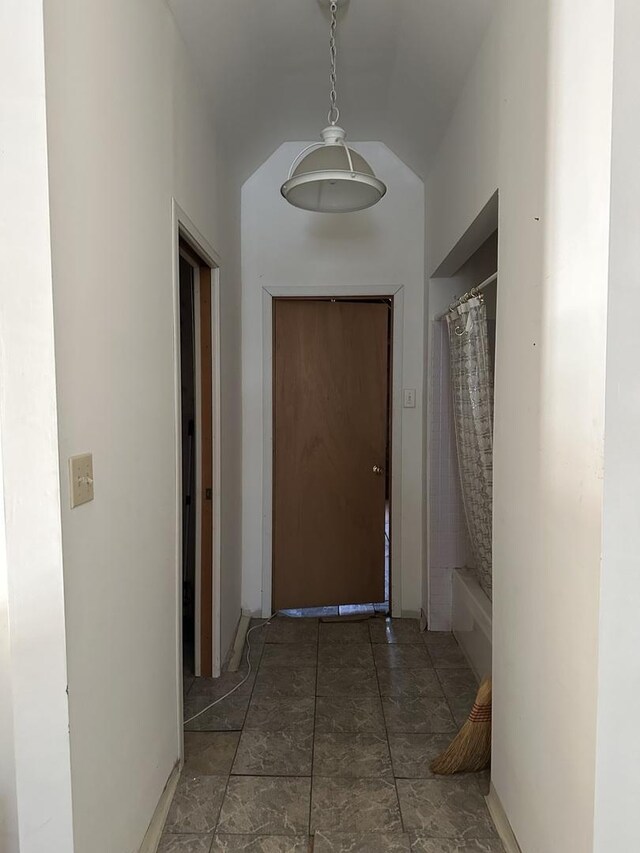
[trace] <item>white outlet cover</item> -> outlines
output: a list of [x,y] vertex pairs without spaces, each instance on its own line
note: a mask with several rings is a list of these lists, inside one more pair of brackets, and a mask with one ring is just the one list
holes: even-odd
[[403,404],[404,408],[416,408],[416,389],[411,389],[407,388],[409,389],[404,389],[403,396]]
[[86,453],[73,456],[69,458],[70,493],[71,505],[71,509],[94,500],[93,469],[92,453]]

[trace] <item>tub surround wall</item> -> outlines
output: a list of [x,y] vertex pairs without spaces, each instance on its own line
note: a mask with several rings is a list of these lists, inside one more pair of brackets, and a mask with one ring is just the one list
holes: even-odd
[[[450,632],[452,624],[452,573],[457,567],[472,566],[473,560],[464,511],[459,476],[449,373],[449,348],[447,327],[445,321],[433,321],[430,326],[429,369],[431,384],[429,399],[429,435],[428,439],[429,471],[428,487],[429,537],[428,541],[429,585],[427,618],[429,630]],[[452,285],[448,282],[440,291],[439,297],[450,290]],[[447,304],[451,301],[447,295]]]
[[[428,411],[428,429],[426,438],[428,497],[428,593],[426,607],[429,630],[447,631],[452,629],[452,573],[456,568],[473,567],[474,561],[467,528],[459,475],[451,395],[448,334],[446,321],[437,319],[453,301],[497,270],[497,233],[493,233],[453,276],[445,278],[432,278],[430,282],[427,312],[428,355],[427,364]],[[495,317],[495,286],[490,303]]]

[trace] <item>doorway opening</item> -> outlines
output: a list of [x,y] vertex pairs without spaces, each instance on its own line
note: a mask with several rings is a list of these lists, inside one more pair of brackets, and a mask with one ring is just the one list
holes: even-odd
[[393,297],[275,297],[273,304],[273,487],[272,586],[273,609],[290,615],[359,618],[389,613],[391,596],[392,405]]
[[217,271],[181,233],[179,240],[178,279],[179,291],[180,405],[181,471],[181,554],[182,660],[184,675],[212,677],[219,668],[215,624],[217,526],[215,522],[218,472],[214,460],[214,422],[217,415],[216,393],[217,383],[217,313],[214,278]]

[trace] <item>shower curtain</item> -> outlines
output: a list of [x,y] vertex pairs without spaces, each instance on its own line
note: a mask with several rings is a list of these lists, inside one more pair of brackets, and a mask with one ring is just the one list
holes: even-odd
[[459,471],[466,519],[480,584],[488,596],[492,597],[492,487],[493,377],[489,351],[486,310],[482,297],[474,297],[447,313],[450,348],[450,373]]

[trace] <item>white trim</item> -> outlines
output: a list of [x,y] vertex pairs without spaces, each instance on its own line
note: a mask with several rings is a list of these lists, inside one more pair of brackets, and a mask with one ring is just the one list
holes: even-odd
[[174,340],[174,426],[176,438],[175,474],[176,484],[176,503],[175,507],[176,529],[176,552],[175,556],[176,572],[176,634],[175,638],[176,648],[176,665],[177,731],[180,760],[184,755],[183,719],[184,721],[182,632],[183,628],[182,611],[182,492],[181,385],[180,312],[179,273],[179,215],[179,209],[173,200],[172,213],[172,258],[173,262]]
[[156,853],[160,842],[164,826],[179,779],[182,764],[178,762],[173,769],[162,793],[140,847],[138,853]]
[[173,207],[174,233],[181,234],[199,256],[209,264],[211,268],[218,269],[222,266],[222,261],[221,257],[202,234],[197,227],[176,201],[177,200],[173,199]]
[[[401,618],[405,619],[409,619],[414,620],[419,622],[422,617],[422,610],[403,609],[400,614]],[[394,617],[399,614],[394,613]]]
[[501,802],[491,782],[489,794],[485,798],[488,809],[504,846],[506,853],[522,853],[521,849],[514,834]]
[[221,356],[220,267],[219,263],[212,268],[211,297],[212,363],[212,404],[213,408],[212,421],[213,456],[213,575],[212,579],[213,599],[212,615],[213,625],[213,640],[212,673],[214,677],[220,676],[222,659],[220,634],[221,618],[221,501],[222,497],[221,484]]
[[182,485],[181,395],[179,272],[179,239],[182,234],[202,259],[211,266],[212,308],[212,343],[213,365],[212,375],[213,389],[213,491],[214,495],[213,530],[213,568],[212,587],[213,603],[212,616],[213,674],[216,678],[220,673],[221,652],[220,647],[220,614],[221,610],[220,593],[220,536],[221,532],[220,511],[221,486],[220,481],[220,422],[221,418],[220,405],[220,276],[221,258],[176,201],[172,198],[172,240],[174,319],[173,327],[174,365],[174,426],[176,438],[175,457],[176,497],[176,636],[177,708],[178,740],[181,758],[183,754],[183,701],[182,620]]
[[242,662],[243,654],[247,635],[250,625],[251,617],[251,613],[243,610],[238,624],[230,661],[227,668],[227,672],[237,672]]
[[273,297],[300,297],[324,299],[334,297],[394,297],[393,324],[392,409],[392,441],[391,526],[392,536],[391,551],[392,595],[391,608],[392,616],[402,616],[402,550],[401,546],[402,490],[402,390],[404,331],[404,286],[348,286],[326,285],[313,287],[273,286],[263,288],[263,509],[262,532],[262,616],[267,619],[272,613],[272,528],[273,511],[272,502],[273,467],[272,463],[273,445],[272,415],[273,397],[272,389],[273,351]]

